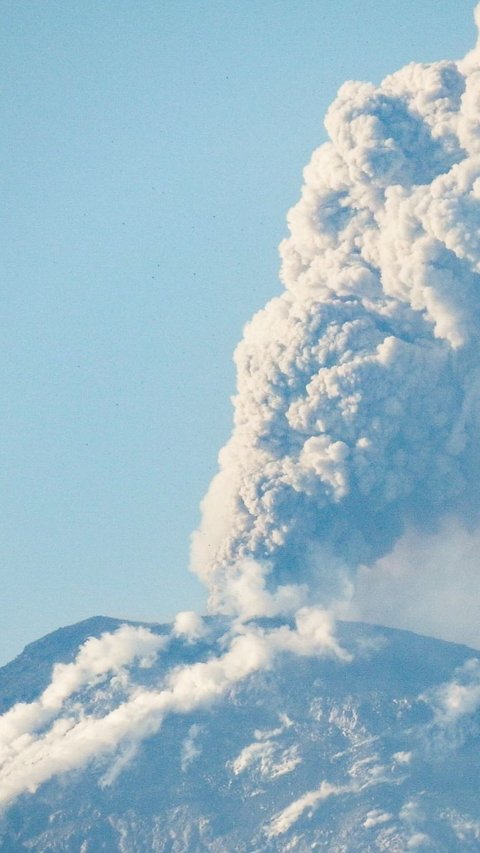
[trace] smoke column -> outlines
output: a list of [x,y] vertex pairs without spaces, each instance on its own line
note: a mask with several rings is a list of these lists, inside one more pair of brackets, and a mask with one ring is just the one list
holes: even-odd
[[[449,607],[449,587],[456,572],[455,553],[465,559],[461,581],[467,588],[478,575],[480,483],[480,44],[463,61],[408,66],[379,85],[345,83],[325,118],[330,141],[316,151],[305,171],[301,201],[289,213],[290,236],[281,244],[283,292],[252,319],[236,352],[238,383],[233,434],[219,455],[220,469],[203,501],[201,526],[192,539],[192,566],[209,587],[212,610],[232,613],[226,632],[201,660],[178,667],[167,660],[170,643],[195,643],[208,636],[208,626],[196,613],[179,613],[168,635],[160,637],[143,628],[126,627],[86,642],[71,663],[55,665],[50,683],[36,701],[15,704],[0,719],[0,809],[55,776],[109,753],[114,758],[100,784],[108,787],[135,752],[139,742],[157,732],[168,714],[188,714],[225,696],[238,682],[274,665],[277,654],[332,656],[348,665],[351,655],[334,638],[334,612],[365,614],[376,589],[393,610],[399,600],[423,624],[417,603],[441,585]],[[443,687],[437,698],[445,719],[479,704],[478,671],[467,691],[462,680]],[[135,667],[149,668],[159,653],[168,661],[161,681],[149,687],[135,679]],[[266,625],[251,617],[293,613],[294,619]],[[336,791],[332,788],[296,801],[301,810]],[[366,615],[379,619],[383,610],[373,607]]]
[[[315,151],[305,171],[301,199],[288,215],[289,236],[281,245],[283,293],[252,318],[235,353],[238,380],[233,434],[219,455],[219,470],[203,502],[201,526],[192,539],[192,568],[209,587],[211,609],[252,616],[294,609],[305,598],[329,604],[345,594],[361,567],[370,567],[390,553],[406,530],[432,536],[449,518],[471,532],[478,525],[479,494],[480,358],[480,43],[464,60],[409,65],[385,79],[378,88],[363,82],[346,82],[328,111],[325,124],[330,140]],[[480,4],[474,14],[480,26]]]

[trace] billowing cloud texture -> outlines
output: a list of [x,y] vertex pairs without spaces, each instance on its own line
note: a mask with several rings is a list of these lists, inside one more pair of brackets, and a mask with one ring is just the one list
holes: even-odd
[[[49,686],[35,702],[17,704],[0,718],[0,804],[6,805],[52,777],[106,754],[114,757],[101,783],[108,786],[134,754],[139,741],[157,732],[167,714],[185,714],[210,704],[257,671],[271,667],[277,654],[330,655],[347,663],[351,656],[336,641],[331,607],[348,594],[352,613],[383,582],[391,595],[398,574],[406,571],[408,582],[428,564],[428,587],[435,583],[435,560],[412,560],[408,544],[439,534],[457,536],[470,554],[478,526],[480,466],[480,50],[480,45],[463,60],[409,65],[376,87],[366,83],[346,82],[325,117],[329,140],[316,151],[305,171],[302,197],[288,216],[290,235],[281,245],[283,292],[252,319],[236,352],[238,384],[233,435],[220,454],[220,469],[204,499],[202,524],[192,539],[192,566],[209,587],[212,608],[234,615],[216,654],[207,648],[205,660],[167,669],[159,683],[147,686],[131,676],[135,666],[146,666],[170,643],[204,643],[209,634],[203,619],[191,611],[178,614],[169,637],[131,626],[86,642],[72,663],[55,665]],[[472,667],[428,699],[448,722],[479,705],[479,673]],[[263,776],[286,774],[299,760],[293,749],[279,754],[267,731],[236,758],[235,774],[254,764]],[[318,790],[309,791],[276,816],[264,831],[274,839],[328,798],[351,791],[324,781]],[[199,755],[194,725],[181,749],[184,769]],[[293,621],[266,626],[251,619],[293,613]],[[395,574],[396,560],[407,550],[410,562]],[[368,819],[374,823],[389,818],[373,810]],[[447,600],[450,576],[441,583]],[[416,603],[406,596],[405,612]],[[475,575],[470,563],[466,579]]]
[[281,245],[283,293],[268,303],[249,323],[235,356],[238,376],[234,431],[219,456],[219,470],[203,502],[201,527],[193,536],[192,566],[209,587],[212,608],[233,612],[282,612],[313,596],[326,604],[339,597],[360,566],[369,566],[389,553],[405,530],[432,532],[451,517],[465,530],[478,525],[480,466],[480,47],[461,60],[409,65],[376,86],[362,82],[347,82],[325,116],[329,140],[315,151],[305,171],[301,199],[288,215],[289,235]]

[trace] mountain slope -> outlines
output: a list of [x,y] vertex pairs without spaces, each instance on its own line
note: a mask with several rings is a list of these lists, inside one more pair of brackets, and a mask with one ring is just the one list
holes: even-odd
[[[478,801],[480,683],[478,654],[470,649],[406,632],[342,622],[337,628],[341,643],[353,656],[352,662],[282,655],[273,667],[239,683],[209,708],[167,717],[160,731],[137,745],[127,741],[115,755],[101,755],[87,766],[44,783],[34,794],[23,794],[5,812],[0,825],[1,850],[68,851],[183,851],[326,850],[333,851],[478,850],[480,845],[480,805]],[[71,661],[83,640],[114,629],[122,623],[99,617],[59,631],[27,647],[15,661],[0,670],[0,701],[4,708],[16,701],[30,701],[48,684],[52,663]],[[175,638],[152,666],[130,668],[144,684],[157,684],[168,669],[180,663],[206,659],[217,650],[226,623],[213,619],[209,624],[209,636],[194,643]],[[107,701],[113,684],[95,682],[80,689],[73,699],[94,711]],[[168,626],[149,626],[154,633],[167,634]]]

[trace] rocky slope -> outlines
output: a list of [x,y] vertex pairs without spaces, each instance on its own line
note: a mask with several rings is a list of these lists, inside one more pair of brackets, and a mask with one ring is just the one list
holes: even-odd
[[[273,667],[239,683],[209,708],[167,717],[159,732],[141,741],[140,747],[127,742],[116,755],[101,755],[87,766],[49,780],[32,793],[23,794],[5,809],[0,825],[0,849],[7,851],[102,851],[223,851],[401,851],[412,849],[446,851],[480,849],[479,755],[480,655],[472,649],[400,631],[344,622],[337,627],[341,643],[353,656],[352,662],[282,655]],[[85,638],[118,628],[119,622],[100,617],[60,630],[27,647],[18,658],[0,671],[0,700],[2,711],[19,701],[32,702],[48,684],[53,662],[72,660]],[[157,684],[167,669],[179,663],[208,658],[215,651],[225,625],[217,620],[209,623],[209,636],[195,643],[176,638],[150,668],[137,667],[133,675],[145,684]],[[82,703],[92,713],[106,704],[112,684],[104,681],[85,685],[71,700]],[[167,633],[169,626],[149,626],[154,633]]]

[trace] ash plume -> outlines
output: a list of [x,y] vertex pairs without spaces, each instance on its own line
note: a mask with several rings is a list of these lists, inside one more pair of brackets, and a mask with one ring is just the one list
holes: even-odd
[[[348,664],[352,657],[335,638],[334,613],[379,619],[388,611],[371,606],[378,589],[392,611],[402,601],[404,619],[426,619],[417,606],[419,598],[438,606],[430,592],[438,588],[436,564],[446,554],[441,541],[457,542],[469,561],[461,579],[473,585],[478,574],[474,565],[480,534],[480,43],[464,60],[409,65],[377,86],[350,81],[341,88],[325,119],[329,140],[316,151],[305,171],[301,201],[288,213],[290,236],[281,244],[283,292],[252,319],[237,350],[238,389],[233,434],[219,456],[220,468],[202,504],[202,523],[192,540],[192,567],[209,587],[211,609],[234,615],[215,647],[208,645],[208,624],[194,612],[179,613],[168,636],[158,636],[144,628],[125,627],[85,643],[71,663],[55,665],[50,683],[36,701],[17,703],[0,718],[0,809],[56,775],[81,767],[103,754],[114,758],[101,783],[108,787],[134,754],[139,742],[158,731],[169,714],[189,714],[229,694],[237,683],[273,666],[278,655],[327,656]],[[467,671],[430,700],[449,721],[459,694],[466,709],[479,705],[478,672]],[[321,785],[276,816],[268,831],[274,837],[301,814],[344,789]],[[166,653],[170,645],[203,643],[205,659],[177,667]],[[134,675],[138,667],[148,669],[157,653],[166,657],[162,680],[146,685]],[[449,608],[456,561],[449,555],[448,571],[440,574],[445,613]],[[196,758],[195,728],[191,728],[182,753],[183,767]],[[253,617],[293,613],[293,619],[270,624]],[[419,575],[421,595],[400,595]],[[265,744],[255,752],[266,762],[273,760]],[[421,547],[434,541],[427,558]],[[480,4],[475,17],[480,28]]]
[[479,522],[480,427],[480,46],[463,60],[408,65],[376,86],[359,81],[343,84],[325,119],[329,140],[315,151],[305,171],[301,200],[288,214],[289,236],[281,245],[283,291],[252,318],[235,353],[238,379],[233,434],[219,455],[219,469],[202,504],[202,522],[192,541],[192,568],[209,587],[211,609],[248,615],[295,609],[300,601],[316,599],[327,605],[342,596],[359,569],[389,555],[406,530],[433,534],[449,518],[471,531]]

